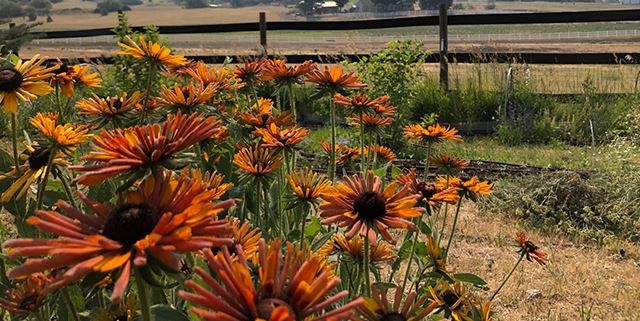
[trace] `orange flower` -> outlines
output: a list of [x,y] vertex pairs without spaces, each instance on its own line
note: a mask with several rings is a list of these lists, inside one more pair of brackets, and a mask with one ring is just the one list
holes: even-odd
[[302,203],[308,203],[315,204],[316,200],[321,196],[319,195],[331,187],[331,182],[323,175],[316,173],[309,169],[298,172],[292,172],[286,176],[295,197],[291,201],[290,209]]
[[252,61],[244,61],[243,66],[236,65],[236,69],[232,72],[233,76],[241,80],[245,83],[251,86],[255,85],[259,83],[262,77],[267,61],[262,58],[257,58]]
[[366,182],[362,174],[358,174],[351,177],[344,176],[344,181],[321,195],[324,201],[320,206],[320,216],[324,218],[321,223],[326,224],[336,223],[341,227],[348,227],[349,229],[345,235],[349,240],[357,234],[367,237],[372,244],[377,243],[376,232],[390,243],[395,244],[395,240],[387,230],[391,228],[415,228],[414,224],[407,220],[421,215],[425,209],[414,207],[419,197],[413,193],[406,187],[402,187],[399,192],[396,191],[398,186],[393,182],[385,188],[380,178],[369,172]]
[[[178,272],[180,265],[175,253],[191,252],[214,246],[230,245],[232,240],[219,237],[230,233],[227,221],[215,219],[219,213],[233,205],[233,199],[213,204],[213,194],[202,181],[189,179],[184,175],[174,180],[170,173],[160,170],[156,176],[149,176],[136,189],[122,194],[114,206],[107,203],[100,204],[87,198],[83,193],[78,192],[78,196],[95,215],[86,214],[62,200],[56,206],[59,211],[36,211],[36,215],[26,221],[40,230],[58,236],[50,239],[18,239],[7,241],[4,245],[10,258],[27,257],[43,257],[32,259],[8,272],[10,278],[24,277],[36,272],[66,267],[66,271],[54,282],[46,286],[46,291],[52,291],[77,281],[94,272],[103,273],[119,270],[120,274],[115,283],[111,299],[119,302],[126,290],[132,268],[145,269],[159,261],[161,266]],[[147,259],[151,255],[154,261]]]
[[[380,132],[381,128],[389,125],[393,122],[393,118],[387,117],[382,116],[377,114],[362,114],[365,132]],[[358,116],[348,118],[349,124],[355,126],[360,126],[360,120]]]
[[429,162],[444,172],[451,175],[460,170],[468,167],[468,162],[464,160],[448,154],[444,153],[442,154],[429,157]]
[[18,60],[15,66],[11,67],[0,67],[0,103],[3,107],[5,112],[14,113],[17,111],[18,101],[29,102],[36,100],[38,96],[49,94],[53,89],[45,80],[49,79],[51,75],[50,73],[58,68],[57,66],[46,68],[40,67],[47,57],[40,58],[37,54],[31,60],[27,61]]
[[[344,145],[335,144],[335,150],[337,154],[336,163],[338,165],[345,166],[359,158],[361,154],[360,148],[354,148]],[[328,156],[330,152],[330,144],[326,142],[319,142],[322,148]]]
[[87,87],[93,88],[97,88],[101,86],[102,80],[97,72],[90,73],[90,65],[81,66],[79,65],[75,65],[71,68],[73,68],[75,76],[76,81],[83,85]]
[[[236,250],[238,245],[243,251],[243,257],[249,260],[253,259],[258,251],[259,242],[262,234],[258,228],[251,229],[251,224],[247,222],[242,223],[238,220],[233,218],[228,218],[229,224],[233,230],[231,234],[229,235],[233,241],[233,245],[229,246],[225,246],[232,257],[237,259],[237,255]],[[210,249],[214,255],[221,252],[223,247],[215,247]]]
[[405,137],[410,138],[417,139],[423,142],[432,143],[445,140],[449,140],[461,142],[462,140],[458,134],[457,136],[458,131],[454,128],[444,128],[438,124],[430,125],[426,128],[419,124],[413,124],[415,125],[410,125],[404,128]]
[[518,232],[516,239],[520,248],[519,253],[526,256],[527,260],[531,262],[532,259],[542,266],[546,265],[547,254],[544,252],[537,246],[534,243],[527,239],[526,235],[522,232]]
[[266,178],[282,165],[282,156],[277,154],[276,150],[272,150],[258,146],[253,147],[249,146],[242,149],[234,155],[233,163],[238,166],[240,170],[244,172],[242,181],[249,180],[253,178],[262,180]]
[[387,103],[377,105],[374,110],[374,114],[381,116],[388,117],[393,117],[395,114],[396,110],[397,109],[388,102],[385,102]]
[[383,96],[373,99],[368,98],[364,93],[358,92],[356,94],[350,97],[346,97],[339,94],[333,97],[333,101],[337,104],[351,107],[350,111],[351,113],[360,114],[369,113],[373,111],[376,107],[384,103],[391,98],[388,96]]
[[425,320],[429,314],[435,310],[439,305],[436,301],[426,306],[426,302],[429,297],[428,294],[418,297],[415,292],[409,293],[406,298],[403,298],[403,289],[400,287],[396,287],[395,296],[393,296],[394,301],[390,303],[387,297],[390,290],[382,286],[372,286],[372,298],[366,298],[365,303],[357,308],[361,316],[358,320],[365,321],[418,321]]
[[274,122],[265,128],[258,128],[254,131],[254,135],[261,138],[264,147],[269,148],[291,148],[298,143],[302,141],[309,131],[307,129],[297,126],[291,128],[279,129]]
[[159,106],[167,108],[180,110],[186,113],[194,112],[197,107],[208,103],[216,93],[217,87],[214,85],[205,86],[201,84],[196,85],[190,84],[184,86],[180,86],[174,83],[174,87],[170,89],[163,85],[158,99],[157,100]]
[[5,310],[9,311],[13,315],[23,315],[37,311],[47,297],[47,293],[44,288],[52,282],[52,278],[41,273],[32,273],[19,283],[12,288],[6,291],[6,298],[0,297],[0,307]]
[[340,66],[336,65],[330,68],[326,67],[322,70],[318,69],[313,70],[306,75],[307,82],[316,83],[316,93],[319,94],[330,93],[332,96],[348,88],[354,89],[355,88],[363,88],[367,86],[361,83],[360,80],[353,72],[347,73]]
[[333,295],[329,294],[340,284],[340,280],[323,270],[323,260],[316,255],[305,259],[304,252],[296,250],[289,243],[283,256],[280,240],[272,241],[269,245],[262,239],[260,243],[257,262],[258,270],[256,283],[252,278],[252,272],[243,253],[241,246],[236,246],[238,261],[234,262],[226,248],[215,256],[209,250],[205,252],[210,271],[215,274],[215,278],[202,268],[196,267],[195,272],[201,277],[202,282],[187,280],[184,284],[195,292],[179,291],[178,296],[194,304],[192,311],[205,321],[252,321],[256,320],[285,321],[303,320],[307,321],[346,320],[352,316],[354,308],[364,302],[360,298],[353,300],[344,305],[334,308],[332,306],[347,296],[349,291],[342,291]]
[[396,177],[396,181],[402,186],[407,186],[413,194],[419,195],[421,200],[433,207],[439,206],[440,203],[456,204],[459,200],[460,196],[457,191],[458,189],[454,187],[444,188],[446,187],[438,184],[430,184],[426,182],[418,181],[415,168],[412,168],[409,172],[405,171],[400,175]]
[[[19,167],[21,175],[1,194],[0,201],[6,203],[15,196],[17,199],[21,199],[27,192],[32,185],[34,183],[42,180],[47,169],[48,161],[52,151],[48,148],[41,148],[37,145],[26,145],[26,150],[27,154],[20,155],[21,159],[26,162]],[[65,167],[72,164],[64,159],[65,154],[61,151],[57,151],[52,163],[56,167],[60,166]],[[18,172],[14,168],[5,175],[0,175],[0,181],[13,176]]]
[[128,36],[126,36],[125,43],[119,42],[118,45],[124,49],[117,54],[132,56],[137,59],[144,60],[150,63],[157,64],[158,67],[165,69],[168,67],[174,68],[182,66],[188,65],[188,61],[182,55],[172,55],[170,49],[151,41],[146,42],[143,36],[139,36],[138,43]]
[[266,127],[273,123],[279,126],[289,126],[293,124],[293,116],[287,112],[282,112],[278,115],[274,115],[272,112],[272,107],[273,103],[271,99],[259,98],[256,104],[253,105],[248,112],[243,112],[240,116],[242,121],[247,125],[254,127]]
[[379,160],[383,160],[386,162],[391,162],[396,159],[396,155],[390,148],[380,145],[376,144],[372,146],[365,146],[365,154],[369,155],[370,159],[371,157],[372,159],[373,155],[377,155],[377,159]]
[[92,94],[93,98],[89,98],[81,100],[76,103],[76,107],[81,110],[78,114],[82,115],[87,115],[95,124],[98,128],[106,126],[110,121],[116,126],[120,125],[122,121],[126,121],[129,115],[129,113],[137,107],[141,97],[140,92],[136,91],[129,98],[126,92],[119,97],[118,96],[101,98],[95,94]]
[[463,180],[457,177],[450,177],[447,185],[447,178],[442,177],[438,177],[435,184],[438,189],[444,189],[446,186],[456,188],[463,197],[467,197],[473,201],[476,202],[479,196],[483,195],[487,195],[493,193],[492,187],[493,189],[494,184],[487,181],[481,181],[475,176],[467,180]]
[[[353,238],[349,240],[342,234],[338,234],[333,237],[319,249],[316,254],[326,257],[339,253],[345,253],[359,264],[362,264],[364,257],[364,240],[361,236],[357,235]],[[370,263],[376,264],[377,263],[392,261],[397,257],[392,249],[385,243],[378,243],[376,244],[370,244]]]
[[306,61],[299,65],[295,66],[287,66],[286,61],[278,59],[267,60],[262,77],[262,81],[274,81],[275,88],[280,88],[288,85],[297,84],[304,84],[304,76],[316,68],[312,61]]
[[44,143],[40,145],[47,146],[60,150],[67,154],[71,153],[75,148],[75,146],[88,140],[89,137],[88,132],[92,125],[74,125],[69,123],[62,125],[57,123],[59,114],[44,113],[37,113],[34,117],[30,118],[30,123],[39,130],[40,134],[48,144]]
[[215,132],[221,130],[220,122],[212,116],[205,119],[204,116],[195,113],[187,116],[180,112],[167,116],[165,123],[131,127],[126,129],[117,129],[112,131],[102,130],[100,134],[94,137],[92,151],[81,159],[97,163],[95,164],[76,165],[70,168],[80,171],[87,172],[76,179],[78,183],[89,186],[95,186],[114,176],[127,174],[131,177],[141,177],[148,169],[160,166],[167,168],[182,168],[184,163],[193,161],[189,159],[177,159],[176,154],[193,145],[212,136]]
[[223,91],[241,89],[244,85],[239,78],[238,80],[230,71],[223,67],[219,69],[212,67],[208,67],[203,61],[199,61],[185,70],[185,72],[195,80],[200,83],[205,87],[211,85],[216,87]]

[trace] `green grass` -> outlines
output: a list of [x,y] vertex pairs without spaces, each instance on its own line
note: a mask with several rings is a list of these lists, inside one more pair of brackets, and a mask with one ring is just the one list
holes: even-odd
[[[435,153],[441,153],[446,152],[465,159],[505,162],[550,168],[580,169],[603,168],[607,167],[607,158],[609,154],[609,146],[596,147],[595,152],[591,146],[575,146],[562,143],[555,143],[547,145],[532,145],[508,146],[502,145],[495,139],[491,137],[467,137],[463,143],[448,142],[437,145]],[[323,141],[330,142],[330,132],[329,128],[312,129],[303,147],[306,151],[316,153],[323,152],[318,142]],[[356,129],[339,127],[337,131],[338,143],[345,143],[354,148],[358,143]],[[405,151],[394,151],[402,158],[423,158],[425,151],[409,146]]]

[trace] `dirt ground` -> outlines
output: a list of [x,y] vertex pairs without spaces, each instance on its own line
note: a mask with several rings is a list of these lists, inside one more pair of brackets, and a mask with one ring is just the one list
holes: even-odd
[[[494,290],[513,266],[518,257],[514,243],[515,233],[522,230],[540,247],[549,254],[549,262],[544,268],[533,262],[523,261],[493,304],[496,320],[581,320],[581,307],[586,312],[592,306],[591,320],[640,320],[640,310],[638,306],[640,299],[640,246],[623,243],[600,247],[593,244],[577,241],[561,235],[551,235],[535,232],[534,227],[526,226],[492,213],[481,213],[473,205],[464,207],[459,225],[460,236],[452,247],[450,265],[457,272],[472,272],[484,277],[490,290],[477,292],[482,297],[490,297]],[[626,252],[623,258],[619,253],[622,248]]]

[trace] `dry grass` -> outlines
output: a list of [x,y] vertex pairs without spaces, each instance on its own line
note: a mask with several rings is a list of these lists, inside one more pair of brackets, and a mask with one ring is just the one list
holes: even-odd
[[[478,213],[474,206],[463,206],[459,228],[459,237],[453,247],[450,264],[455,271],[468,271],[477,273],[485,278],[490,289],[476,293],[482,297],[489,297],[512,267],[517,257],[513,239],[516,232],[524,229],[534,242],[550,254],[550,262],[543,268],[534,263],[523,261],[492,306],[498,320],[581,320],[581,306],[587,309],[593,305],[592,320],[640,320],[640,311],[637,304],[640,300],[640,269],[639,264],[640,246],[625,243],[611,244],[606,249],[558,235],[548,235],[534,232],[530,226],[522,227],[516,221],[496,216],[491,213]],[[539,290],[543,294],[539,297],[527,299],[528,290]],[[622,248],[627,252],[624,259],[617,252]]]

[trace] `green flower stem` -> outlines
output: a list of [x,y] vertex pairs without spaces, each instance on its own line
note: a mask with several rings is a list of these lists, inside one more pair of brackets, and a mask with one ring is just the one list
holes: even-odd
[[139,301],[140,303],[140,309],[143,321],[151,321],[150,307],[146,289],[145,283],[140,274],[138,268],[136,268],[136,276],[135,276]]
[[147,82],[145,90],[145,94],[144,99],[142,104],[143,108],[147,108],[147,103],[151,95],[152,85],[153,87],[153,82],[155,78],[157,70],[157,62],[153,60],[150,64],[149,71],[147,78]]
[[[413,240],[409,258],[406,269],[402,287],[403,292],[405,288],[408,281],[409,276],[411,269],[417,246],[417,244],[419,236],[419,232],[417,232],[419,231],[413,232]],[[422,221],[422,219],[424,214],[423,213],[420,217],[418,222]]]
[[364,282],[365,288],[365,295],[368,297],[372,296],[371,295],[370,274],[369,262],[369,258],[370,246],[368,234],[369,234],[370,226],[369,228],[368,226],[366,235],[364,237],[364,246],[363,253],[364,251],[363,260],[363,273],[365,284]]
[[45,171],[44,176],[41,182],[38,190],[36,206],[34,210],[38,210],[40,209],[42,205],[45,192],[51,170],[52,164],[53,166],[53,161],[57,152],[55,148],[51,149],[49,158],[46,167]]
[[297,113],[295,105],[294,93],[293,89],[293,85],[294,84],[290,83],[288,85],[288,90],[290,106],[290,111],[293,116],[294,122],[295,125],[297,122],[297,118],[296,120],[297,114]]
[[[438,236],[438,243],[440,244],[441,241],[444,234],[444,230],[448,219],[448,203],[445,203],[444,214],[444,216],[442,224],[439,235]],[[445,190],[449,188],[449,179],[450,177],[448,173],[446,177]]]
[[333,95],[330,99],[330,115],[331,135],[330,158],[330,163],[328,167],[331,181],[335,186],[336,180],[336,153],[335,149],[336,141],[336,119],[335,104],[333,101]]
[[20,161],[18,157],[17,138],[17,128],[16,113],[14,112],[15,113],[11,113],[11,117],[12,137],[13,151],[15,170],[16,168],[16,174],[20,175],[21,171],[19,167]]
[[63,188],[69,199],[69,201],[74,208],[78,208],[72,193],[70,186],[64,173],[57,168],[56,168],[58,176],[63,186]]
[[306,223],[307,218],[310,210],[310,207],[306,202],[303,206],[302,210],[303,210],[301,223],[300,226],[300,243],[301,247],[303,247],[305,243],[304,234]]
[[444,257],[445,261],[448,256],[449,251],[456,229],[460,210],[462,202],[462,198],[458,200],[458,202],[455,214],[454,213],[454,218],[452,227],[444,254]]
[[366,170],[365,166],[366,160],[366,156],[364,152],[364,144],[365,146],[364,140],[365,142],[364,133],[363,112],[359,112],[360,132],[360,142],[361,162],[361,169],[362,173],[366,175]]
[[262,226],[260,223],[260,213],[261,193],[262,193],[259,180],[257,180],[256,183],[256,200],[255,217],[253,221],[256,226]]
[[424,181],[426,182],[428,178],[429,172],[430,160],[429,160],[432,147],[432,142],[428,142],[427,147],[427,154],[425,158],[425,166],[423,180]]
[[277,199],[278,213],[280,220],[280,232],[283,240],[285,240],[287,235],[286,228],[286,219],[285,214],[283,208],[282,196],[284,189],[284,168],[281,167],[279,171],[277,182],[278,186],[278,194]]
[[78,312],[75,306],[72,301],[67,288],[64,288],[60,291],[62,291],[63,297],[67,304],[68,305],[70,314],[72,315],[73,321],[80,321],[78,314]]
[[492,296],[489,301],[493,301],[493,300],[500,291],[504,286],[518,266],[522,260],[525,256],[526,252],[523,252],[516,263],[513,267],[512,269]]

